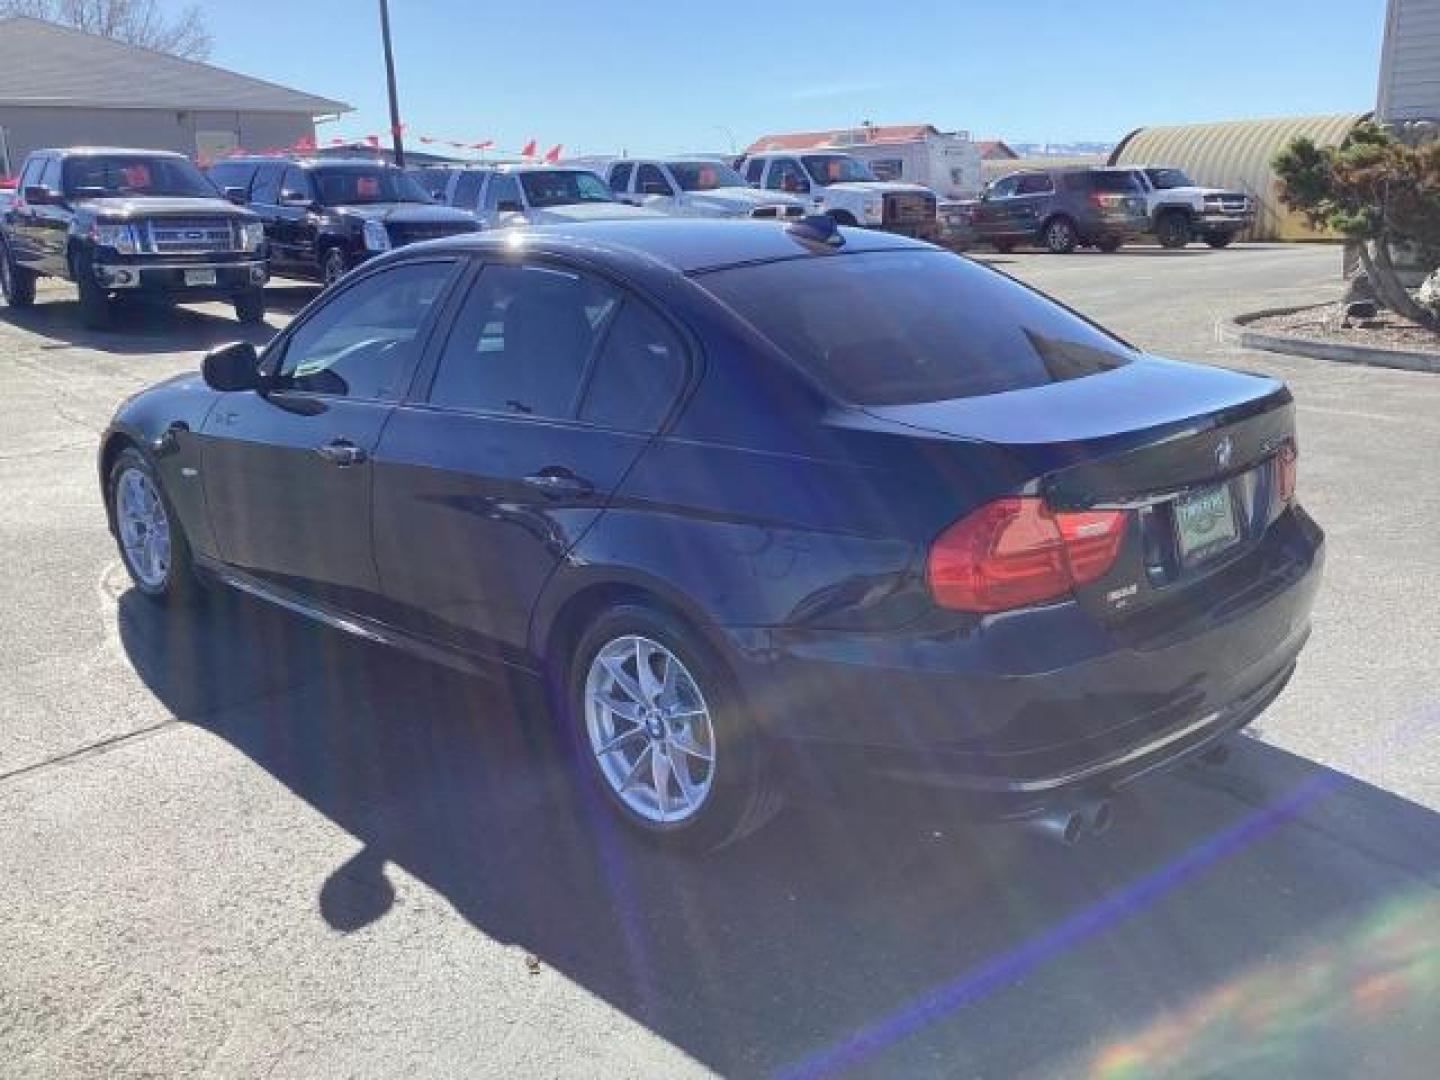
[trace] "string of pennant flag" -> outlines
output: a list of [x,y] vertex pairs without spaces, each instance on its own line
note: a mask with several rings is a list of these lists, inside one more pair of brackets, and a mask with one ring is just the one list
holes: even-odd
[[[202,155],[201,166],[209,165],[216,158],[258,155],[263,156],[283,156],[294,153],[313,153],[324,148],[356,147],[363,146],[373,149],[381,149],[382,136],[374,133],[359,137],[338,136],[323,140],[306,137],[288,146],[255,150],[238,146],[213,158],[206,158]],[[557,163],[561,157],[564,144],[555,144],[541,156],[538,151],[538,142],[534,137],[516,152],[496,148],[495,140],[489,139],[476,142],[421,135],[416,138],[420,145],[446,147],[457,151],[480,152],[493,151],[504,156],[515,156],[529,160],[542,160],[547,163]],[[392,132],[403,136],[407,126],[402,124]]]

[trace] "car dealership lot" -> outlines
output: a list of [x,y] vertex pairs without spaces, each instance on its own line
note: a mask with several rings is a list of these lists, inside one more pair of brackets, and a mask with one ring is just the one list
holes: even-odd
[[[1067,851],[1003,829],[963,830],[952,806],[911,796],[891,813],[863,812],[810,792],[810,805],[728,853],[689,862],[644,849],[574,797],[543,736],[533,687],[463,680],[240,601],[168,622],[130,592],[105,526],[94,474],[95,437],[122,396],[195,363],[205,346],[263,329],[239,328],[220,305],[186,310],[174,321],[141,312],[125,331],[83,332],[66,289],[29,312],[0,311],[0,549],[11,568],[0,623],[0,852],[7,870],[0,902],[0,1056],[7,1073],[62,1076],[161,1074],[271,1075],[768,1073],[852,1064],[875,1073],[1107,1075],[1160,1062],[1179,1073],[1409,1075],[1440,1048],[1432,1020],[1440,955],[1440,666],[1434,663],[1440,488],[1424,472],[1440,451],[1440,379],[1239,351],[1217,340],[1216,323],[1237,311],[1324,298],[1335,285],[1336,249],[1255,246],[1233,250],[979,257],[1049,291],[1152,350],[1275,373],[1290,381],[1300,406],[1301,498],[1330,533],[1329,563],[1312,642],[1294,682],[1224,769],[1163,777],[1127,795],[1109,836]],[[272,327],[313,292],[272,290]]]

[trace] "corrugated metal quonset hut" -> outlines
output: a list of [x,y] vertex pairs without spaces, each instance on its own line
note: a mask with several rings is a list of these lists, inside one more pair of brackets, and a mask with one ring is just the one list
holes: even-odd
[[1339,145],[1368,112],[1334,115],[1234,121],[1189,125],[1144,127],[1131,132],[1117,146],[1108,160],[1111,165],[1169,165],[1183,168],[1199,184],[1245,191],[1257,201],[1256,223],[1248,237],[1253,240],[1311,240],[1334,238],[1309,226],[1302,216],[1287,209],[1278,197],[1278,182],[1270,164],[1277,153],[1297,137],[1308,136],[1319,145]]

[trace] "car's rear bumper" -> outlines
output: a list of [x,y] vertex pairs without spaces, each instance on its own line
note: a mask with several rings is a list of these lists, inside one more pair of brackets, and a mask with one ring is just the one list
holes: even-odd
[[1175,611],[1140,616],[1128,626],[1105,626],[1071,602],[992,618],[967,632],[868,635],[794,631],[739,635],[737,670],[749,704],[771,735],[805,745],[812,754],[905,781],[1042,802],[1068,790],[1120,784],[1167,765],[1248,724],[1282,689],[1308,636],[1310,614],[1323,565],[1323,535],[1302,512],[1294,510],[1275,523],[1273,539],[1245,556],[1248,583],[1241,595],[1206,596],[1202,586]]

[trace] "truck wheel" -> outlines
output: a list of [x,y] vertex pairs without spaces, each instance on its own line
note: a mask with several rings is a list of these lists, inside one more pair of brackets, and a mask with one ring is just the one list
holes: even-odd
[[1214,249],[1222,249],[1229,246],[1236,239],[1236,234],[1232,232],[1212,231],[1204,234],[1204,240],[1207,245]]
[[81,321],[86,328],[94,330],[108,329],[113,323],[113,313],[108,294],[95,277],[90,257],[82,254],[72,255],[72,272],[78,287]]
[[1049,251],[1056,254],[1068,254],[1074,251],[1079,241],[1074,222],[1068,216],[1058,215],[1046,223],[1042,234],[1043,242]]
[[258,288],[244,291],[235,295],[233,303],[237,320],[244,324],[258,324],[263,322],[266,314],[266,301],[264,291]]
[[8,305],[15,308],[27,308],[33,305],[36,292],[36,276],[33,271],[17,266],[10,257],[7,245],[0,241],[0,293]]
[[350,267],[343,249],[337,246],[332,246],[326,250],[322,260],[322,280],[327,288],[343,277]]
[[1178,211],[1169,211],[1161,215],[1155,226],[1155,233],[1161,246],[1167,249],[1182,249],[1190,242],[1190,223],[1187,215]]

